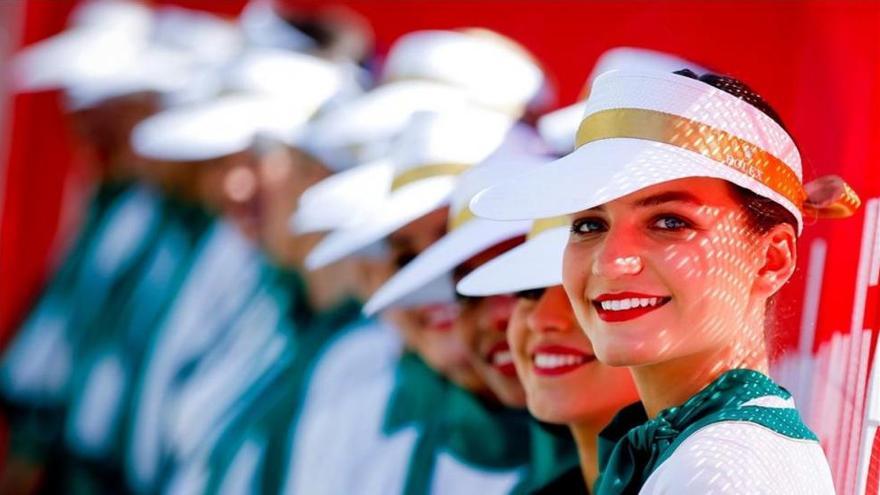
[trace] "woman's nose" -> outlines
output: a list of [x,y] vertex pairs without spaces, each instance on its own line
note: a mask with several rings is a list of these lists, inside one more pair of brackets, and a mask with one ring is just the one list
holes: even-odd
[[610,279],[631,275],[635,275],[641,272],[643,268],[643,260],[638,253],[639,249],[634,237],[621,229],[611,229],[604,236],[594,255],[592,266],[592,274]]
[[568,331],[572,329],[574,324],[572,310],[567,296],[564,290],[560,285],[546,290],[538,300],[527,320],[528,327],[533,331],[542,332],[557,332]]

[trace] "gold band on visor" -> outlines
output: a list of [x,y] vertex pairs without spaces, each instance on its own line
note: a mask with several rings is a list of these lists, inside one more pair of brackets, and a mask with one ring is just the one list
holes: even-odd
[[434,177],[445,176],[455,176],[469,169],[471,165],[463,164],[434,164],[432,165],[426,165],[406,170],[394,177],[391,187],[392,192],[414,182]]
[[680,116],[648,109],[620,108],[601,111],[590,115],[581,122],[576,139],[576,147],[599,140],[614,138],[632,138],[649,140],[667,144],[698,153],[712,160],[725,165],[761,183],[790,201],[802,210],[807,195],[800,180],[792,169],[776,156],[754,144],[721,129]]

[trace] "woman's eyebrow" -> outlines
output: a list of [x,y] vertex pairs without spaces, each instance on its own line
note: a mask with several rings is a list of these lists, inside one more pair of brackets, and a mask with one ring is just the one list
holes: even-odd
[[633,206],[640,207],[648,207],[670,202],[683,202],[692,204],[697,206],[701,206],[705,203],[691,193],[684,191],[670,191],[641,198],[633,202]]

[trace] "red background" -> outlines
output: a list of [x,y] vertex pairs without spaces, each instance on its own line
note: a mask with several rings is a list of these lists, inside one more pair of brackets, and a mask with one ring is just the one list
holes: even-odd
[[[399,35],[416,29],[479,26],[492,28],[521,42],[542,61],[557,90],[556,106],[574,102],[596,58],[609,47],[629,45],[674,53],[745,80],[775,106],[801,147],[807,179],[831,172],[844,176],[865,199],[880,196],[880,7],[874,2],[676,1],[438,1],[375,0],[371,1],[288,1],[284,3],[304,10],[333,3],[345,4],[364,15],[375,31],[377,51],[382,54]],[[55,94],[17,95],[12,106],[12,138],[6,174],[0,241],[0,345],[8,339],[51,268],[53,247],[58,245],[62,193],[82,175],[79,167],[71,164],[73,156]],[[849,333],[865,210],[853,219],[808,226],[801,241],[802,256],[813,239],[820,237],[829,242],[815,347],[825,344],[835,332]],[[61,30],[73,2],[66,0],[28,0],[22,42],[23,46]],[[803,268],[784,291],[780,350],[797,344],[804,279]],[[233,15],[240,11],[243,1],[182,0],[165,2]],[[870,288],[864,326],[876,330],[880,324],[880,289]]]

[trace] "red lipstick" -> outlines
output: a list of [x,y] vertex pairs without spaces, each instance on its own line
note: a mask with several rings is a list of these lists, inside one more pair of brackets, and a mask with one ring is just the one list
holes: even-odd
[[509,377],[516,377],[517,375],[509,345],[506,341],[500,341],[491,348],[484,358],[486,362],[492,366],[497,371],[503,375]]
[[595,356],[585,353],[582,351],[574,348],[557,345],[544,345],[536,348],[532,354],[532,368],[537,375],[548,376],[556,376],[568,373],[586,364],[595,360]]
[[620,322],[634,319],[657,309],[669,302],[670,297],[631,292],[623,292],[611,294],[602,294],[591,301],[601,320],[608,322]]

